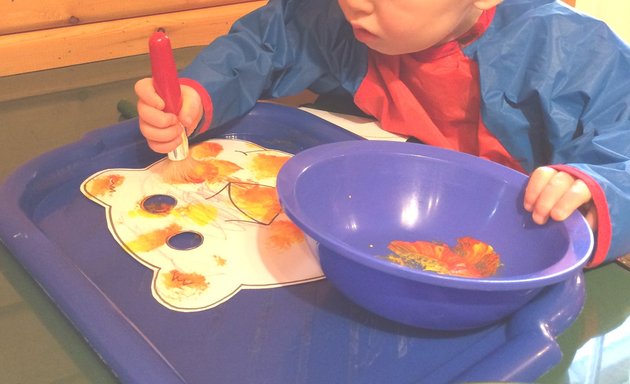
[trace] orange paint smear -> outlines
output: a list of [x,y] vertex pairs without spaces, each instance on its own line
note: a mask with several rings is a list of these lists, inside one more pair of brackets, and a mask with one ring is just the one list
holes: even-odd
[[220,144],[215,142],[206,142],[208,141],[197,144],[190,149],[191,155],[196,159],[213,158],[219,155],[225,148]]
[[198,184],[203,182],[214,183],[222,183],[226,181],[230,175],[242,169],[239,165],[229,161],[212,159],[214,160],[198,160],[193,163],[191,168],[188,172],[186,178],[170,180],[170,182],[178,184],[189,184],[187,183]]
[[227,260],[221,256],[215,255],[213,257],[217,266],[222,267],[226,265],[227,264]]
[[290,157],[288,156],[283,156],[263,154],[258,154],[252,159],[251,169],[257,179],[273,178],[277,177],[278,172]]
[[216,179],[212,179],[206,178],[206,181],[211,182],[218,182],[216,181],[222,182],[226,180],[233,174],[242,169],[242,167],[237,164],[230,161],[222,160],[213,160],[209,163],[218,170],[218,174]]
[[147,211],[141,207],[138,207],[138,208],[132,211],[128,212],[127,216],[132,217],[141,217],[150,218],[163,217],[167,216],[171,213],[169,212],[158,212],[156,213]]
[[168,238],[171,236],[181,232],[181,227],[176,224],[171,224],[169,227],[152,231],[147,233],[142,234],[126,244],[133,252],[146,252],[151,251],[165,244]]
[[241,183],[231,183],[230,188],[230,195],[233,202],[239,209],[254,220],[264,223],[270,223],[280,213],[281,209],[276,190],[274,187],[265,186],[257,184]]
[[389,261],[406,267],[417,268],[442,274],[464,277],[477,278],[488,277],[495,274],[501,264],[499,256],[489,244],[470,237],[457,238],[457,245],[453,248],[446,244],[437,242],[419,241],[414,242],[392,241],[387,248],[394,253],[386,257]]
[[276,249],[283,250],[289,249],[292,246],[299,243],[304,242],[305,237],[303,232],[292,222],[287,220],[274,220],[268,228],[267,238],[270,246]]
[[204,276],[196,273],[185,273],[175,270],[171,270],[168,274],[164,275],[163,280],[165,285],[170,289],[177,288],[175,289],[190,288],[197,290],[202,291],[208,288],[208,284]]
[[89,193],[94,196],[100,196],[113,193],[116,191],[116,188],[123,184],[124,180],[125,180],[124,176],[116,174],[108,174],[106,175],[99,176],[87,183],[86,188]]
[[219,215],[219,211],[217,207],[210,204],[194,203],[181,207],[179,207],[173,211],[173,215],[182,218],[188,219],[194,221],[196,224],[201,226],[209,224],[216,221]]

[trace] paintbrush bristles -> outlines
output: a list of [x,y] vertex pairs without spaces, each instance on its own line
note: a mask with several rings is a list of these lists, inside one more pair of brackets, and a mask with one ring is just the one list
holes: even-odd
[[189,150],[188,140],[185,128],[182,125],[181,143],[172,151],[168,153],[168,158],[166,159],[166,163],[163,169],[163,176],[164,180],[170,183],[190,183],[197,182],[198,176],[196,175],[197,161],[190,155]]
[[199,183],[199,176],[196,175],[197,161],[191,156],[181,160],[174,161],[167,158],[166,163],[164,167],[162,176],[165,181],[174,184],[195,183]]

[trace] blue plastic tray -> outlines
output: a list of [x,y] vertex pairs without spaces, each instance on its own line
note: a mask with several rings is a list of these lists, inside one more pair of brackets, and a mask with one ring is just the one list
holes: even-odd
[[[584,303],[584,285],[582,273],[545,290],[512,318],[494,326],[462,333],[435,332],[403,326],[375,316],[350,303],[325,280],[306,284],[266,290],[243,290],[221,306],[203,312],[183,313],[170,311],[155,301],[150,291],[152,272],[135,261],[113,239],[107,227],[103,209],[82,195],[79,186],[85,178],[102,169],[121,167],[146,167],[160,157],[149,150],[139,132],[135,119],[87,134],[81,141],[46,154],[21,167],[0,188],[0,239],[29,272],[123,382],[178,383],[443,383],[467,381],[510,381],[533,382],[561,360],[561,354],[555,338],[575,320]],[[360,138],[336,126],[302,111],[270,104],[259,104],[245,117],[203,137],[239,138],[292,153],[322,143]]]

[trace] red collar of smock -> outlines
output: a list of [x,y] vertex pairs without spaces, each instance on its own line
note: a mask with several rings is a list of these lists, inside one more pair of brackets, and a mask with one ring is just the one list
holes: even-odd
[[469,44],[483,34],[490,24],[494,15],[494,9],[482,13],[475,25],[459,39],[442,44],[420,52],[400,55],[387,55],[369,50],[367,74],[355,94],[354,100],[357,106],[377,119],[385,130],[406,136],[412,136],[426,144],[455,150],[468,153],[500,163],[522,172],[522,167],[507,151],[499,141],[485,126],[480,114],[481,100],[479,85],[479,72],[477,63],[462,52],[462,44]]

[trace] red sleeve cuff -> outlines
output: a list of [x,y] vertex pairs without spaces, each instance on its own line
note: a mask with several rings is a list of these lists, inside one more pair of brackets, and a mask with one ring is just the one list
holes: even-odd
[[597,211],[597,230],[595,234],[596,238],[596,247],[590,261],[587,263],[586,268],[593,268],[602,264],[605,260],[610,247],[612,232],[612,226],[606,197],[602,188],[591,176],[576,168],[566,165],[551,165],[551,167],[559,171],[565,172],[583,181],[587,186],[592,195],[592,199]]
[[196,130],[197,133],[202,133],[208,130],[212,121],[213,113],[213,107],[212,100],[209,94],[206,90],[201,84],[194,80],[187,78],[180,78],[180,84],[189,86],[196,90],[199,95],[200,95],[204,111],[204,115],[202,118],[202,123]]

